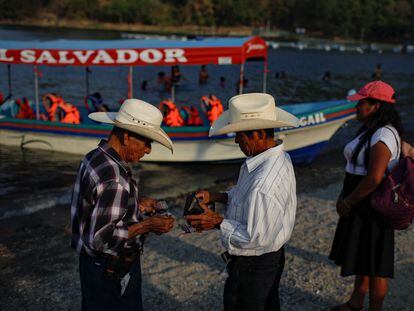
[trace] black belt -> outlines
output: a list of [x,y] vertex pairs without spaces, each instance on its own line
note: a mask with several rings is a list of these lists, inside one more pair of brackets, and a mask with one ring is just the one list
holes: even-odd
[[90,255],[83,249],[81,252],[81,256],[86,256],[100,263],[100,264],[104,270],[104,276],[108,279],[115,282],[119,282],[126,274],[128,274],[133,264],[136,260],[140,258],[140,253],[127,254],[118,256],[108,254],[99,252],[94,252],[94,255]]
[[284,246],[283,246],[277,251],[275,251],[263,254],[259,256],[244,256],[232,255],[227,251],[224,252],[220,254],[224,262],[227,263],[232,259],[241,258],[245,259],[252,258],[257,258],[263,256],[274,256],[278,254],[284,253]]
[[85,249],[86,248],[82,248],[80,252],[81,255],[85,255],[89,257],[95,258],[108,259],[114,260],[129,261],[133,261],[140,257],[141,253],[140,251],[136,252],[132,252],[124,253],[120,255],[113,255],[101,252],[91,250],[92,254],[88,253]]

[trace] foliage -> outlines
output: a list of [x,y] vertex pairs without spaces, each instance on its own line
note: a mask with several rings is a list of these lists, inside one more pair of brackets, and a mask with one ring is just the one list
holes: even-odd
[[0,19],[17,20],[23,20],[27,18],[42,18],[43,14],[54,14],[57,18],[74,20],[81,19],[87,19],[102,22],[125,23],[136,23],[152,25],[169,25],[174,26],[184,25],[213,26],[217,27],[226,26],[241,26],[262,27],[269,26],[280,29],[293,30],[298,27],[306,28],[308,32],[316,32],[329,36],[340,36],[392,40],[396,41],[414,37],[414,0],[12,0],[0,0]]

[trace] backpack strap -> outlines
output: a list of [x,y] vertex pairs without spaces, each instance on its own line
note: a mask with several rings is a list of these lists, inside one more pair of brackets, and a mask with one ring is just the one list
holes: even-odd
[[392,132],[392,133],[395,139],[396,139],[398,151],[397,149],[397,160],[400,159],[401,155],[401,150],[402,146],[401,146],[399,141],[396,135],[393,130],[394,129],[392,129],[388,126],[384,127],[388,129]]

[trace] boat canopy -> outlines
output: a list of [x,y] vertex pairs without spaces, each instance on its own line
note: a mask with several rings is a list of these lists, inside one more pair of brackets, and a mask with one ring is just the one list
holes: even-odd
[[0,63],[13,64],[23,64],[57,66],[148,66],[203,65],[213,64],[220,65],[243,64],[248,60],[259,59],[267,61],[267,46],[265,41],[257,36],[236,38],[229,37],[217,38],[206,38],[182,40],[135,39],[119,40],[66,40],[40,41],[0,41]]

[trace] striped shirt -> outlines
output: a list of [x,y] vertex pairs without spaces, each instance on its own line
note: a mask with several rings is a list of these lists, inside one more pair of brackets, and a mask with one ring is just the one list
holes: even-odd
[[122,252],[138,251],[141,246],[139,237],[128,240],[128,226],[141,220],[138,204],[138,190],[129,167],[121,158],[116,151],[109,146],[106,141],[102,140],[96,149],[88,153],[81,162],[73,192],[71,208],[72,234],[71,247],[79,252],[83,250],[92,256],[98,252],[113,255],[118,255]]
[[297,202],[296,195],[296,182],[293,167],[289,156],[284,150],[284,145],[280,144],[263,152],[256,156],[248,158],[241,167],[237,184],[228,193],[228,200],[224,219],[220,227],[222,244],[232,255],[245,256],[257,256],[278,250],[289,240],[294,226]]

